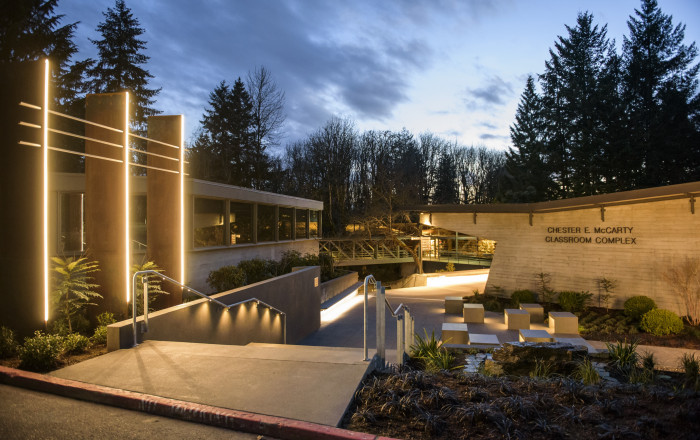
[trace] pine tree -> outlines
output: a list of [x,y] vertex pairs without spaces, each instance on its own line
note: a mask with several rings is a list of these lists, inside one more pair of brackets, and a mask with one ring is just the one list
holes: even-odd
[[697,92],[699,64],[691,65],[698,54],[696,44],[684,45],[685,25],[680,24],[673,27],[672,16],[663,14],[655,0],[643,0],[641,10],[635,10],[636,17],[630,16],[628,21],[629,37],[624,37],[623,46],[625,100],[628,106],[632,145],[639,153],[642,170],[636,182],[640,187],[655,186],[695,180],[700,179],[700,145],[699,128],[700,101]]
[[435,204],[457,204],[459,200],[457,181],[457,172],[454,155],[449,149],[443,151],[438,163],[437,176],[433,199]]
[[132,129],[141,135],[145,135],[147,117],[161,113],[152,106],[160,89],[152,89],[148,87],[149,79],[154,77],[141,66],[146,64],[150,58],[142,52],[146,49],[146,42],[138,38],[145,32],[143,28],[139,27],[139,21],[134,16],[123,0],[116,0],[114,9],[109,8],[103,14],[105,20],[97,25],[96,29],[103,38],[98,40],[89,40],[98,48],[99,58],[95,65],[87,71],[91,79],[91,89],[97,93],[105,93],[127,91],[131,93],[132,111]]
[[569,34],[565,37],[559,37],[554,50],[550,50],[551,59],[546,65],[543,84],[545,92],[545,106],[550,108],[550,132],[547,140],[550,153],[554,152],[555,162],[560,168],[553,168],[560,173],[563,196],[579,196],[596,194],[602,190],[603,184],[600,168],[607,133],[603,129],[606,115],[602,114],[602,95],[601,84],[611,44],[607,37],[607,25],[600,28],[593,24],[593,16],[587,12],[578,15],[576,27],[565,26]]
[[554,185],[549,175],[548,165],[545,161],[545,146],[544,141],[545,129],[542,102],[536,91],[533,76],[528,76],[525,89],[521,97],[516,113],[514,125],[510,127],[511,138],[513,145],[506,153],[506,172],[501,182],[501,199],[510,202],[532,202],[546,200],[553,192]]
[[252,148],[252,104],[249,96],[240,78],[238,78],[231,89],[224,80],[209,95],[209,108],[206,109],[201,121],[201,130],[193,146],[190,150],[190,156],[193,162],[193,172],[196,177],[231,184],[243,186],[250,186],[256,157]]

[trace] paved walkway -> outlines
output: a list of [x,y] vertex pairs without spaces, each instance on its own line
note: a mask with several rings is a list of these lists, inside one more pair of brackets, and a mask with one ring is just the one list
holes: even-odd
[[261,344],[251,344],[247,346],[233,346],[157,341],[147,341],[135,348],[119,350],[50,373],[55,377],[213,406],[294,419],[332,426],[338,425],[358,385],[368,371],[369,362],[362,362],[362,349],[304,347]]

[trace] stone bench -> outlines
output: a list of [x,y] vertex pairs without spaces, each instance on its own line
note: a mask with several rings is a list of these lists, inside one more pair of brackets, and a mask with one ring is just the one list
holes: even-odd
[[442,323],[442,330],[441,339],[443,344],[456,345],[466,345],[469,341],[467,324],[459,323]]
[[549,312],[549,332],[553,334],[572,334],[579,335],[578,326],[578,317],[570,312]]
[[519,309],[505,309],[504,312],[506,328],[510,330],[529,329],[530,327],[530,316],[528,311]]
[[534,303],[520,303],[520,309],[528,311],[530,315],[530,323],[540,323],[544,322],[544,310],[541,304]]
[[473,333],[468,335],[469,337],[469,345],[490,346],[495,347],[500,345],[497,335],[491,334],[475,334]]
[[482,304],[463,304],[463,323],[484,323],[484,308]]
[[458,314],[462,313],[462,309],[463,301],[462,297],[456,296],[450,296],[444,298],[445,306],[444,304],[445,309],[445,313],[450,314]]
[[553,342],[553,339],[549,333],[545,330],[541,330],[519,329],[519,342]]

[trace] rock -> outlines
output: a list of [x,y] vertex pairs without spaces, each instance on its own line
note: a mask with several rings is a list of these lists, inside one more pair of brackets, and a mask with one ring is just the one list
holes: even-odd
[[567,343],[548,343],[515,342],[511,343],[505,343],[499,348],[494,351],[492,358],[494,362],[500,364],[506,374],[526,376],[535,369],[536,361],[544,361],[549,367],[549,373],[570,374],[576,366],[576,363],[586,358],[587,354],[587,349],[581,346],[577,346]]

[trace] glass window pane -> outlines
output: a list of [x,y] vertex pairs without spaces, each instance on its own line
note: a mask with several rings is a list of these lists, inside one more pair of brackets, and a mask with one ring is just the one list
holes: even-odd
[[319,220],[319,212],[317,211],[312,211],[314,210],[310,211],[309,227],[310,237],[313,238],[318,238],[319,236],[319,228],[318,230],[319,223],[318,218]]
[[60,253],[69,252],[80,252],[85,250],[84,219],[84,194],[80,193],[61,193],[59,197],[60,228],[59,243],[58,249]]
[[216,246],[224,244],[224,201],[210,199],[196,198],[194,205],[194,247]]
[[303,239],[308,238],[306,229],[308,220],[308,210],[304,209],[297,209],[296,214],[296,221],[295,225],[296,231],[296,239]]
[[279,207],[279,240],[292,240],[293,216],[293,208],[285,208]]
[[230,224],[231,244],[234,245],[236,244],[253,243],[253,204],[246,203],[230,202]]
[[276,224],[275,219],[275,206],[267,205],[258,205],[258,242],[271,241],[275,241],[275,228]]
[[131,218],[130,223],[130,231],[132,243],[132,250],[137,251],[145,251],[147,246],[147,227],[146,223],[147,219],[147,201],[146,196],[139,195],[137,196],[132,196],[131,201],[130,214]]

